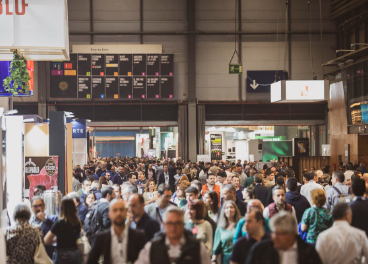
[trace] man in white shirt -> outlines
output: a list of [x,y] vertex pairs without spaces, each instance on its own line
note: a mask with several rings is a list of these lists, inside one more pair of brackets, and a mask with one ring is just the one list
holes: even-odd
[[349,164],[346,166],[347,170],[344,174],[345,178],[345,182],[350,181],[351,179],[351,177],[354,173],[352,165]]
[[314,172],[310,172],[312,173],[306,173],[304,174],[305,182],[306,182],[301,188],[300,194],[306,197],[311,205],[312,203],[313,205],[311,198],[311,194],[310,196],[311,191],[317,188],[323,189],[323,186],[320,185],[315,182],[316,173]]
[[239,180],[240,186],[243,186],[244,184],[245,179],[246,181],[247,175],[243,172],[243,168],[241,164],[237,164],[236,167],[236,172],[237,172],[239,176]]
[[300,263],[309,264],[322,264],[322,263],[316,251],[313,246],[303,241],[297,234],[297,221],[290,213],[283,211],[273,217],[270,221],[270,226],[272,234],[272,240],[266,240],[258,242],[257,244],[253,246],[247,260],[247,264],[269,263],[271,264],[275,263],[284,264],[296,264]]
[[[324,264],[337,264],[360,263],[366,263],[368,256],[368,240],[365,232],[350,225],[352,221],[352,212],[350,206],[345,203],[340,203],[335,205],[332,214],[334,221],[333,226],[319,234],[316,245],[316,249],[320,256]],[[365,262],[361,261],[364,256]]]
[[90,251],[87,264],[97,264],[102,255],[105,263],[117,264],[124,263],[134,263],[138,257],[138,255],[144,246],[146,239],[144,233],[132,229],[126,224],[127,208],[125,201],[121,199],[116,199],[109,204],[109,217],[112,223],[111,229],[105,232],[99,233]]
[[[203,243],[195,239],[184,230],[184,212],[177,207],[171,207],[163,213],[163,218],[165,233],[163,233],[153,241],[147,243],[144,247],[135,263],[136,264],[167,263],[176,263],[181,259],[185,259],[187,263],[193,263],[210,264],[210,257]],[[186,251],[183,251],[184,247]]]

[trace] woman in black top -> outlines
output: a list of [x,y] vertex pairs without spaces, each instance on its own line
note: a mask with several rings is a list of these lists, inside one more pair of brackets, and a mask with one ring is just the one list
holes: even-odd
[[81,258],[80,253],[77,246],[76,241],[80,236],[81,228],[81,224],[79,219],[77,215],[77,210],[73,200],[67,196],[62,199],[59,218],[53,225],[51,229],[47,234],[44,239],[45,244],[51,245],[55,236],[57,237],[56,253],[54,257],[54,264],[81,264]]

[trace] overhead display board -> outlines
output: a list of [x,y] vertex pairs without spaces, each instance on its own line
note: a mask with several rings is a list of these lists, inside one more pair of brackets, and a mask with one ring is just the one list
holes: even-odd
[[329,94],[329,81],[327,80],[293,80],[289,80],[285,81],[281,81],[271,84],[271,102],[283,103],[296,102],[315,102],[328,100]]
[[174,98],[174,54],[93,54],[70,54],[70,61],[66,62],[51,62],[50,93],[51,98],[115,99],[119,99]]

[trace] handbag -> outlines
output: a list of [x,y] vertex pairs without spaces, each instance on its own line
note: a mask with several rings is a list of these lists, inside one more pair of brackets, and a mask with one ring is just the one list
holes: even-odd
[[82,263],[86,263],[87,261],[88,255],[91,249],[91,247],[87,237],[86,236],[82,228],[80,238],[77,239],[76,243],[81,255],[81,261]]
[[53,264],[53,262],[49,257],[46,251],[42,241],[41,236],[39,236],[39,244],[36,249],[34,257],[34,263],[37,264]]

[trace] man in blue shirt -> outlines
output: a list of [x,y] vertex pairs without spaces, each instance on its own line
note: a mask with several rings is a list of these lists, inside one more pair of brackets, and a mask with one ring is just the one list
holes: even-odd
[[121,166],[119,166],[118,171],[119,169],[118,173],[117,173],[113,176],[111,180],[112,180],[113,184],[116,184],[121,185],[127,180],[126,177],[125,168]]
[[130,196],[128,204],[129,206],[128,220],[129,220],[131,228],[140,230],[144,232],[148,241],[153,238],[155,233],[160,232],[160,224],[154,219],[146,213],[145,214],[144,207],[145,205],[143,196],[138,194],[134,194]]
[[[58,220],[58,216],[54,215],[55,216],[49,216],[44,213],[45,209],[45,204],[43,199],[39,196],[36,196],[32,198],[31,202],[33,214],[30,220],[30,224],[34,227],[36,228],[40,228],[44,236],[50,231],[52,226],[54,222]],[[48,255],[51,259],[52,259],[54,251],[54,247],[51,245],[46,245],[45,248]]]

